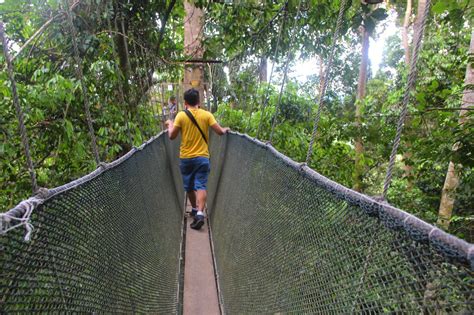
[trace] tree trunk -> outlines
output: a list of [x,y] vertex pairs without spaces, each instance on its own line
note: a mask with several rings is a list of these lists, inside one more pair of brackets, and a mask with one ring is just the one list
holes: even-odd
[[[202,45],[202,41],[204,13],[201,9],[195,7],[195,5],[185,0],[184,5],[186,13],[184,27],[184,35],[185,55],[190,58],[197,59],[202,59],[204,51]],[[198,89],[201,102],[204,102],[204,73],[202,64],[194,65],[189,64],[185,65],[184,80],[184,86],[185,90],[192,88]]]
[[412,0],[407,0],[407,5],[405,13],[404,21],[402,31],[402,43],[404,48],[405,62],[408,67],[410,63],[410,51],[409,46],[408,31],[410,24],[410,19],[412,11]]
[[[368,58],[369,42],[369,36],[368,31],[364,28],[362,28],[361,33],[362,44],[361,57],[361,61],[359,71],[359,75],[357,95],[356,103],[355,116],[355,123],[358,130],[359,135],[360,134],[361,120],[361,114],[362,104],[364,100],[366,91],[367,75]],[[355,163],[353,181],[354,179],[353,189],[360,192],[362,189],[362,178],[364,166],[363,159],[363,146],[361,136],[357,135],[355,142]]]
[[[126,100],[130,100],[130,88],[128,83],[129,81],[130,73],[129,58],[128,45],[126,35],[126,30],[123,13],[119,9],[117,5],[115,8],[115,13],[114,26],[117,33],[116,38],[116,44],[117,52],[119,59],[119,65],[123,76],[122,83],[122,89]],[[130,101],[128,105],[130,109]]]
[[260,60],[259,73],[259,78],[260,82],[267,82],[267,59],[264,55]]
[[[445,229],[449,228],[450,221],[452,214],[455,201],[455,193],[458,186],[459,186],[462,164],[455,164],[454,162],[450,161],[444,185],[442,191],[438,217],[438,225]],[[459,119],[459,123],[461,127],[469,120],[468,112],[470,108],[474,107],[474,69],[471,62],[468,60],[465,79],[465,89],[464,91]],[[470,57],[474,54],[474,31],[472,31],[469,52]],[[460,144],[456,143],[453,147],[453,151],[457,150]]]

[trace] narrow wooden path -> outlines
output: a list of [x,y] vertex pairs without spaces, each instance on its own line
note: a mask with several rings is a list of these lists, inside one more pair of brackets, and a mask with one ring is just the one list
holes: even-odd
[[[185,267],[184,268],[184,290],[183,313],[186,315],[215,315],[220,315],[212,254],[210,244],[208,225],[207,223],[198,231],[190,228],[189,226],[193,219],[192,217],[188,217],[186,227]],[[190,212],[191,209],[189,205],[185,211]]]

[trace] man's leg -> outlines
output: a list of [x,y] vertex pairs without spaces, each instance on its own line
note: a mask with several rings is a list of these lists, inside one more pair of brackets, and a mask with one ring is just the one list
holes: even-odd
[[193,209],[198,209],[197,202],[196,191],[188,191],[187,193],[188,197]]
[[204,224],[204,210],[206,205],[207,193],[207,185],[208,175],[210,170],[209,159],[204,157],[198,159],[196,164],[196,173],[194,182],[194,186],[196,190],[196,195],[198,210],[197,214],[194,221],[191,225],[191,228],[199,230]]
[[192,207],[191,216],[193,216],[193,217],[197,214],[198,210],[197,201],[197,196],[196,191],[188,191],[187,194]]
[[196,192],[194,186],[194,182],[193,167],[192,162],[188,159],[180,159],[180,170],[183,178],[184,190],[186,191],[192,207],[191,216],[195,216],[197,213],[197,201]]
[[207,198],[207,191],[205,190],[197,190],[196,195],[197,193],[197,204],[198,210],[204,212]]

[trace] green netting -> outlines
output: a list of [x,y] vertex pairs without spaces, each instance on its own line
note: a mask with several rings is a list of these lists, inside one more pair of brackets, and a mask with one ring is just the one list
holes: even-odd
[[213,171],[222,173],[210,181],[211,222],[222,301],[227,314],[264,313],[310,313],[331,314],[362,313],[367,314],[390,313],[432,314],[457,313],[467,314],[474,311],[474,281],[469,259],[473,260],[472,245],[455,238],[397,209],[377,203],[326,179],[305,167],[292,162],[269,147],[243,136],[231,135],[227,140],[212,138]]
[[[244,136],[232,134],[225,137],[213,137],[211,143],[211,176],[209,182],[209,205],[221,301],[227,314],[260,313],[368,313],[474,313],[474,250],[472,245],[451,236],[395,208],[381,204],[341,186],[290,160],[268,146]],[[30,243],[23,240],[25,231],[21,227],[0,236],[1,257],[0,312],[180,313],[179,273],[182,214],[183,210],[181,181],[177,167],[177,141],[171,143],[162,135],[119,160],[77,181],[51,191],[48,198],[33,211],[30,221],[35,226]],[[10,211],[11,215],[22,215],[21,206]]]
[[172,174],[178,171],[170,166],[170,157],[176,154],[176,149],[170,147],[166,137],[159,137],[135,152],[116,162],[108,170],[99,170],[83,179],[55,190],[46,202],[33,211],[30,222],[35,226],[30,243],[23,240],[25,232],[23,228],[17,228],[0,237],[1,256],[0,313],[32,312],[129,313],[176,313],[178,309],[178,283],[183,203],[177,196],[183,196],[182,188],[177,191]]

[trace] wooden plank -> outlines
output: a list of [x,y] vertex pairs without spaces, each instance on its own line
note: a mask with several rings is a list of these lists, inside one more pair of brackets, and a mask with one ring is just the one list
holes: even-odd
[[[185,257],[184,280],[184,291],[183,312],[185,315],[195,314],[218,315],[220,314],[214,270],[210,244],[208,227],[207,223],[199,230],[190,229],[189,225],[194,219],[189,216],[186,231],[186,242]],[[192,211],[189,205],[186,210],[188,212]]]

